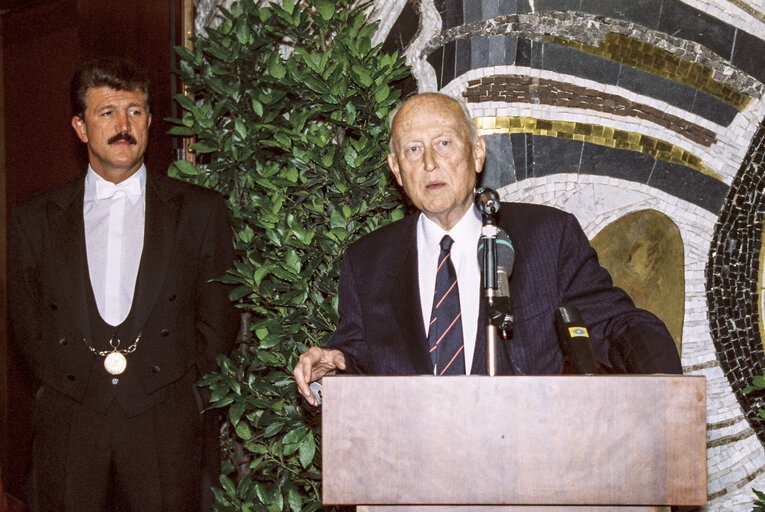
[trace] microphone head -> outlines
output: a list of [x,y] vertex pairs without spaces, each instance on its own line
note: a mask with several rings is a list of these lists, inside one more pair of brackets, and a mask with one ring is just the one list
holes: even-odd
[[[511,276],[513,269],[515,256],[515,252],[513,244],[508,234],[502,228],[497,228],[497,232],[495,240],[496,252],[496,262],[498,268],[502,267],[507,276]],[[477,253],[479,264],[483,271],[484,261],[483,255],[484,249],[484,243],[482,239],[478,243]]]
[[475,205],[482,214],[489,216],[494,215],[500,210],[500,198],[498,193],[494,189],[483,187],[475,191]]

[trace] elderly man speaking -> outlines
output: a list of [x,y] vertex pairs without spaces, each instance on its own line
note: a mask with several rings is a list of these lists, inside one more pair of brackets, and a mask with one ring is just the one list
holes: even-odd
[[[481,214],[474,205],[474,188],[485,161],[486,142],[478,135],[464,103],[440,93],[423,93],[408,99],[392,114],[390,167],[398,183],[420,212],[377,230],[350,246],[343,257],[339,289],[340,323],[328,347],[312,347],[301,356],[293,371],[299,391],[311,405],[317,405],[308,385],[333,371],[375,375],[454,374],[486,374],[486,321],[481,312],[480,268],[476,252],[482,228]],[[548,206],[503,202],[496,223],[509,235],[515,249],[515,262],[509,290],[514,308],[515,322],[511,338],[501,344],[497,370],[499,374],[560,374],[564,360],[555,328],[554,313],[562,305],[577,306],[589,331],[594,354],[601,364],[627,373],[681,373],[680,361],[673,340],[662,322],[649,312],[637,309],[625,292],[613,286],[608,272],[599,266],[596,254],[573,215]]]

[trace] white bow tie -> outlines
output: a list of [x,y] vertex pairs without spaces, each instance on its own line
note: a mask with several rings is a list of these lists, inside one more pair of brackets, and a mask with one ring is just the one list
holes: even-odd
[[111,182],[100,180],[96,182],[96,199],[100,200],[112,198],[116,193],[120,191],[130,198],[131,202],[135,202],[142,194],[140,181],[136,179],[129,179],[118,184],[115,184]]

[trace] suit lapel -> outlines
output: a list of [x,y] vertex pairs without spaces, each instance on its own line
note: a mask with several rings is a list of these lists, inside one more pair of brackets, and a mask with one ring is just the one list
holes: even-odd
[[133,302],[135,313],[133,321],[136,330],[142,329],[156,302],[162,286],[175,241],[181,201],[178,191],[169,186],[169,178],[147,172],[145,229],[144,234],[144,243]]
[[87,294],[91,293],[87,265],[83,215],[84,174],[60,188],[47,205],[47,218],[49,231],[56,257],[53,261],[53,277],[58,280],[57,285],[63,303],[57,305],[68,310],[76,327],[83,336],[90,339],[89,309],[87,303]]
[[416,373],[425,374],[432,373],[433,369],[427,349],[427,340],[422,317],[419,286],[416,235],[416,222],[418,215],[413,215],[408,223],[404,225],[406,243],[400,253],[400,258],[391,265],[391,289],[389,299],[399,324],[401,334],[400,341],[405,344],[405,350],[413,364]]

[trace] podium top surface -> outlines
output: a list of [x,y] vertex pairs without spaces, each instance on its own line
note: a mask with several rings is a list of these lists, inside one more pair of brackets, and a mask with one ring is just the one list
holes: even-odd
[[511,377],[462,376],[371,377],[343,376],[324,378],[322,412],[323,502],[335,504],[682,505],[706,504],[706,456],[705,379],[697,376],[618,376],[533,376]]

